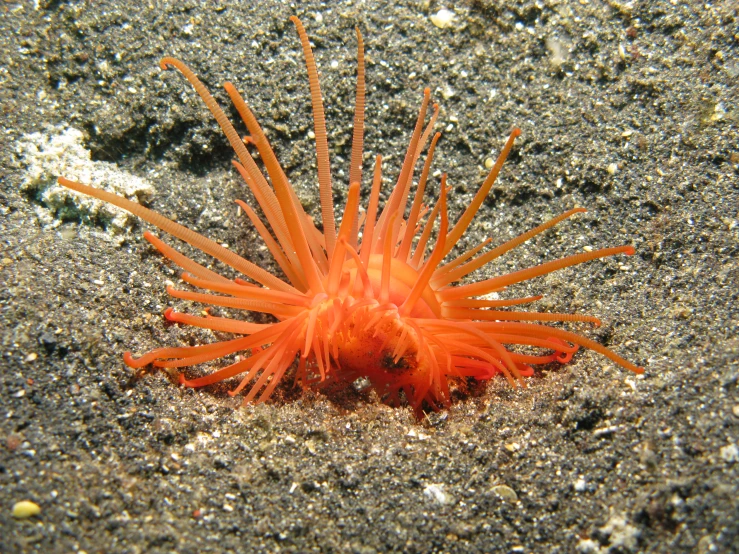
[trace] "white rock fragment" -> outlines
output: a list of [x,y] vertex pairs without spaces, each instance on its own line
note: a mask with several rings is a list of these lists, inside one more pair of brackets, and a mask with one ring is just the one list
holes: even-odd
[[433,501],[439,504],[443,505],[447,504],[451,502],[451,497],[443,490],[444,484],[430,484],[425,487],[423,491],[424,495]]
[[546,38],[545,45],[550,55],[549,62],[555,69],[559,69],[564,64],[567,59],[569,54],[567,44],[563,41],[554,37]]
[[439,28],[447,28],[451,26],[456,16],[454,12],[445,8],[441,8],[436,14],[430,16],[430,19],[433,24]]
[[580,553],[585,554],[595,554],[600,552],[600,548],[599,543],[592,539],[581,539],[577,545],[577,549]]
[[730,463],[735,462],[739,462],[739,448],[734,444],[730,444],[721,448],[719,452],[722,459],[725,461]]
[[575,491],[578,492],[585,492],[587,489],[587,484],[586,480],[582,477],[579,477],[575,482],[573,486]]
[[58,217],[61,211],[72,217],[93,219],[100,218],[111,219],[110,224],[114,229],[123,230],[133,216],[122,210],[101,201],[80,194],[58,185],[57,178],[61,176],[118,194],[135,201],[153,196],[154,189],[148,181],[119,169],[115,164],[91,160],[91,152],[83,147],[83,133],[77,129],[57,127],[43,133],[24,134],[16,143],[15,149],[25,167],[21,189],[35,196],[46,209],[40,206],[36,210],[37,215],[45,225],[57,226],[62,222]]
[[609,537],[609,546],[611,550],[621,552],[636,551],[641,531],[636,527],[630,524],[626,518],[621,515],[614,514],[609,519],[604,526],[599,529],[601,533]]

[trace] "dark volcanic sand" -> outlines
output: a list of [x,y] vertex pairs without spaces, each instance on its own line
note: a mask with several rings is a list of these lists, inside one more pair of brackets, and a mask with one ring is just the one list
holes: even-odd
[[[125,13],[118,3],[38,1],[0,5],[0,96],[3,110],[0,150],[1,255],[0,324],[0,551],[7,552],[381,552],[731,552],[739,545],[739,390],[738,386],[739,188],[739,19],[735,2],[558,1],[458,2],[453,27],[439,30],[428,18],[443,6],[435,2],[344,2],[339,4],[263,2],[243,8],[236,2],[145,2]],[[418,425],[408,408],[389,409],[372,396],[330,400],[315,394],[243,409],[221,389],[184,391],[158,372],[136,380],[121,361],[122,352],[210,340],[207,332],[165,325],[160,313],[171,302],[163,287],[178,274],[140,237],[148,226],[131,219],[120,230],[102,214],[90,216],[40,197],[49,177],[27,188],[30,159],[17,151],[26,134],[60,135],[67,128],[79,129],[93,160],[144,179],[154,188],[146,203],[269,268],[274,267],[251,226],[237,216],[233,198],[251,198],[230,164],[233,154],[206,109],[182,77],[156,67],[165,54],[188,62],[225,106],[221,83],[232,79],[260,118],[308,210],[318,213],[307,82],[296,32],[287,17],[301,15],[315,46],[327,107],[337,201],[343,203],[350,142],[356,48],[353,28],[358,24],[366,39],[368,92],[366,156],[389,155],[385,175],[396,176],[425,85],[442,105],[439,128],[445,130],[434,168],[450,172],[452,217],[457,217],[483,178],[485,158],[496,155],[513,124],[524,132],[465,245],[492,236],[498,244],[575,205],[591,210],[505,256],[482,276],[597,247],[633,243],[638,254],[595,262],[517,286],[511,294],[545,294],[544,310],[588,312],[604,319],[601,329],[572,326],[647,368],[639,378],[591,352],[580,352],[571,365],[530,378],[527,390],[511,390],[502,379]],[[41,506],[41,514],[25,521],[11,517],[13,504],[26,498]]]

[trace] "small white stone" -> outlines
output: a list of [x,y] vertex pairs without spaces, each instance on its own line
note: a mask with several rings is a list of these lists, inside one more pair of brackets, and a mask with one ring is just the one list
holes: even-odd
[[583,554],[597,554],[600,550],[600,545],[595,541],[591,539],[581,539],[577,545],[577,550]]
[[436,502],[443,505],[447,504],[451,501],[451,497],[443,490],[443,484],[430,484],[425,487],[423,491],[424,495]]
[[739,448],[734,444],[730,444],[721,448],[719,453],[722,459],[727,462],[739,462]]
[[454,12],[449,10],[445,8],[441,8],[436,14],[430,16],[430,19],[433,24],[439,28],[446,28],[451,26],[454,19],[455,19],[456,15]]
[[587,488],[587,483],[583,477],[579,477],[575,482],[573,486],[576,492],[584,492]]

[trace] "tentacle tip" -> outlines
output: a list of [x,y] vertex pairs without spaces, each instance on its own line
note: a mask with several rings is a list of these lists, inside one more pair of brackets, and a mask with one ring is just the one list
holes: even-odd
[[164,57],[166,58],[161,59],[159,63],[159,65],[160,69],[165,71],[171,69],[172,65],[168,62],[170,58]]
[[236,391],[232,391],[230,390],[226,393],[231,397],[233,397],[237,395],[239,393]]
[[169,321],[176,321],[174,309],[171,307],[169,307],[164,310],[163,314],[165,318]]
[[637,366],[632,371],[637,374],[644,374],[646,368]]
[[634,247],[632,246],[628,246],[624,248],[624,252],[623,253],[630,256],[634,254],[635,254],[636,251]]
[[125,365],[132,368],[139,368],[141,364],[137,364],[131,353],[132,352],[125,352],[123,355],[123,360]]
[[178,378],[179,384],[185,387],[190,388],[197,388],[197,385],[193,384],[193,381],[189,380],[186,379],[184,373],[180,373]]
[[289,18],[291,22],[297,26],[297,25],[301,24],[301,22],[299,18],[297,16],[293,15]]
[[517,127],[514,127],[511,131],[510,136],[511,138],[515,138],[519,137],[522,133],[521,129]]
[[425,89],[424,87],[424,97],[426,98],[430,98],[430,87],[426,87]]

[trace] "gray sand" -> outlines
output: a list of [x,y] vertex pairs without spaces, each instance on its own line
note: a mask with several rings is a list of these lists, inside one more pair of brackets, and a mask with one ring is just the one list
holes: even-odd
[[[115,2],[4,2],[0,8],[1,187],[0,403],[0,552],[383,552],[739,552],[739,390],[738,386],[739,188],[739,18],[735,3],[607,2],[459,2],[452,28],[437,29],[428,18],[442,7],[436,2],[344,2],[331,9],[318,2],[259,2],[259,7],[238,7],[236,2],[156,2],[125,15]],[[391,409],[370,395],[336,399],[308,393],[245,409],[222,388],[183,390],[161,372],[135,376],[121,361],[122,352],[214,340],[208,332],[165,324],[160,311],[169,304],[196,314],[198,307],[168,299],[164,287],[178,275],[140,236],[148,225],[49,192],[48,164],[60,160],[42,144],[66,132],[67,163],[108,175],[98,186],[124,182],[149,205],[269,268],[275,267],[251,226],[236,214],[234,198],[251,198],[230,164],[233,154],[210,115],[182,77],[157,66],[162,55],[180,56],[227,106],[220,84],[231,79],[260,118],[307,209],[319,215],[307,83],[297,36],[287,17],[301,15],[315,46],[325,93],[337,202],[343,205],[350,140],[356,48],[354,25],[365,35],[368,60],[367,156],[387,155],[386,176],[395,178],[425,85],[442,106],[439,128],[445,130],[434,168],[450,173],[452,218],[461,212],[485,174],[485,158],[496,156],[512,124],[524,132],[467,240],[468,247],[491,235],[498,244],[575,205],[590,209],[513,252],[481,273],[482,278],[591,248],[633,243],[638,253],[573,268],[514,287],[512,294],[545,294],[544,310],[590,313],[603,319],[601,329],[570,325],[647,368],[639,378],[593,352],[581,351],[568,366],[538,373],[524,390],[511,390],[502,378],[418,424],[408,408]],[[11,517],[12,506],[23,499],[38,503],[42,513],[25,521]]]

